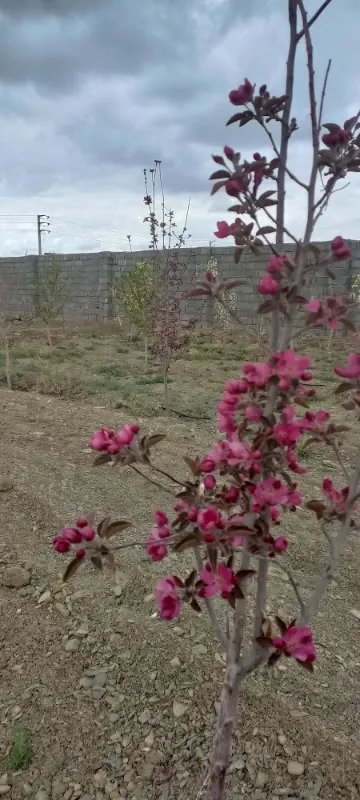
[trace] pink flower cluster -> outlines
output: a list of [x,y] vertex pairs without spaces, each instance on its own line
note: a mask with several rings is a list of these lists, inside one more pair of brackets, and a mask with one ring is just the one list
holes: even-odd
[[275,256],[271,257],[266,267],[267,274],[263,276],[260,283],[257,288],[259,293],[262,295],[272,295],[277,294],[284,288],[281,282],[283,277],[289,274],[289,268],[287,268],[288,260],[286,255],[281,256]]
[[346,305],[341,297],[330,296],[320,300],[313,298],[305,305],[305,309],[309,312],[310,316],[308,323],[313,325],[326,324],[333,330],[337,330],[339,326],[339,321],[345,316],[347,308]]
[[308,627],[296,627],[295,621],[287,629],[282,636],[273,638],[272,645],[278,650],[282,651],[286,656],[295,658],[299,663],[313,663],[316,659],[316,651],[313,641],[312,630]]
[[145,544],[146,550],[153,562],[161,561],[166,557],[167,553],[166,539],[170,538],[170,529],[168,523],[168,517],[163,511],[159,510],[155,512],[154,518],[155,520],[155,525],[152,530],[151,535]]
[[[77,545],[83,542],[90,542],[96,537],[96,532],[94,528],[88,524],[86,518],[77,520],[75,527],[64,528],[59,536],[56,536],[53,540],[53,546],[58,553],[66,553],[70,550],[72,545]],[[81,548],[74,553],[79,559],[85,555],[85,550]]]
[[265,509],[269,510],[272,520],[276,522],[280,514],[278,506],[284,507],[288,506],[291,510],[295,510],[297,506],[300,506],[302,502],[302,497],[295,485],[290,489],[287,484],[282,483],[280,479],[273,477],[267,477],[262,481],[254,485],[248,485],[253,498],[252,512],[259,513]]
[[231,235],[236,236],[236,234],[240,229],[240,221],[237,217],[234,222],[229,225],[226,221],[217,222],[217,231],[213,232],[216,237],[221,239],[226,238]]
[[211,565],[207,563],[204,570],[200,571],[200,576],[203,586],[199,589],[198,594],[201,597],[212,597],[220,593],[223,599],[227,599],[233,590],[238,585],[239,580],[232,569],[221,563],[218,564],[216,572],[213,571]]
[[126,424],[117,434],[113,431],[105,427],[94,433],[89,442],[89,446],[92,450],[100,452],[107,452],[111,455],[117,455],[123,447],[130,446],[139,430],[139,426],[132,424]]
[[349,486],[344,487],[341,491],[336,490],[331,479],[326,477],[323,482],[323,492],[333,508],[337,515],[343,515],[346,511],[349,494]]
[[180,597],[177,589],[183,585],[175,576],[170,575],[158,582],[156,588],[155,595],[161,618],[170,621],[179,615],[181,604]]
[[254,93],[254,87],[246,77],[244,83],[234,90],[230,91],[229,95],[229,99],[232,104],[236,106],[240,106],[244,105],[252,100]]
[[344,239],[339,235],[332,240],[331,245],[331,249],[333,258],[337,260],[345,260],[351,257],[351,249],[345,245]]
[[323,143],[328,147],[332,149],[346,145],[350,140],[352,136],[351,131],[347,131],[339,126],[332,125],[333,130],[330,132],[323,135],[322,138]]

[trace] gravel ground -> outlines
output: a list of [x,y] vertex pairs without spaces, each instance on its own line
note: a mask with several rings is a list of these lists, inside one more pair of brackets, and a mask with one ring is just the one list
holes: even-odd
[[[139,548],[124,551],[119,558],[118,582],[86,570],[64,588],[59,571],[65,562],[51,550],[51,539],[57,530],[91,508],[133,520],[136,537],[148,535],[150,513],[167,499],[125,471],[109,473],[109,467],[93,470],[86,446],[90,433],[102,423],[121,424],[127,420],[121,412],[29,394],[0,391],[1,422],[2,532],[0,543],[0,797],[62,800],[195,800],[203,784],[212,738],[224,664],[207,624],[186,609],[177,623],[163,624],[157,616],[151,589],[165,565],[151,565]],[[354,800],[360,796],[359,652],[360,614],[359,584],[360,548],[358,541],[345,555],[340,571],[314,627],[319,656],[315,677],[288,662],[249,679],[241,699],[226,800],[242,797],[260,800],[286,798]],[[211,429],[155,419],[151,430],[171,429],[171,438],[161,446],[162,464],[171,466],[175,450],[204,451],[204,443],[211,440]],[[302,555],[307,553],[310,564],[307,591],[324,555],[323,547],[308,532],[308,519],[299,519],[302,541],[294,556],[294,574],[301,577]],[[15,728],[29,730],[34,755],[30,765],[20,771],[9,767],[8,759]],[[275,574],[268,606],[289,616],[294,607],[287,581]]]

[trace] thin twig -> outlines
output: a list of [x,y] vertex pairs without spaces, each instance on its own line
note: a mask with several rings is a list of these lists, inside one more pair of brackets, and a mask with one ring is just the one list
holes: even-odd
[[170,495],[174,496],[174,494],[173,490],[159,482],[153,479],[149,476],[145,474],[134,465],[132,464],[131,463],[130,467],[136,472],[144,479],[161,489],[166,492],[172,494]]
[[278,194],[278,201],[276,213],[276,224],[277,228],[276,237],[276,245],[282,248],[284,239],[285,201],[285,183],[289,136],[289,127],[293,97],[294,79],[294,70],[297,42],[297,5],[296,0],[288,0],[288,9],[290,32],[290,37],[287,62],[285,93],[286,97],[284,109],[281,122],[281,134],[279,154],[280,162],[277,178]]
[[291,585],[294,591],[294,593],[298,601],[301,612],[303,612],[305,607],[304,603],[301,596],[300,591],[291,571],[288,567],[279,560],[275,560],[273,565],[281,571],[288,576]]
[[321,96],[319,108],[318,125],[318,133],[320,134],[324,104],[327,86],[328,79],[331,67],[331,59],[329,59],[326,70],[325,75]]
[[284,224],[280,225],[277,221],[277,220],[265,206],[262,210],[263,210],[272,222],[276,225],[277,225],[277,229],[280,226],[283,233],[285,233],[295,244],[299,244],[299,240],[294,236]]
[[[274,138],[271,132],[267,126],[262,119],[261,124],[264,130],[268,136],[273,148],[276,155],[280,160],[281,158],[280,152],[277,146]],[[308,185],[299,179],[289,168],[285,162],[284,168],[287,174],[291,179],[308,192]]]
[[301,617],[300,625],[308,624],[309,620],[318,609],[326,593],[342,550],[352,529],[352,516],[360,482],[360,453],[350,486],[346,516],[339,533],[332,541],[332,551],[328,560],[323,574],[316,586],[307,604]]
[[[307,25],[308,30],[312,24],[317,20],[320,15],[330,3],[332,1],[330,0],[325,0],[321,6],[318,10],[309,21]],[[305,26],[297,35],[297,42],[300,41],[300,40],[305,33]]]
[[339,449],[338,443],[334,441],[333,443],[332,441],[332,447],[336,456],[338,462],[347,480],[350,481],[350,475],[348,470],[346,466],[345,465],[340,452]]
[[184,481],[182,479],[181,481],[172,476],[171,474],[164,470],[156,466],[152,463],[150,465],[152,469],[165,477],[166,477],[174,483],[182,487],[184,485]]
[[[213,629],[220,643],[226,652],[228,651],[229,641],[218,620],[213,603],[211,598],[205,597],[204,600],[209,616]],[[199,573],[204,569],[204,565],[199,547],[198,546],[194,548],[195,556]]]

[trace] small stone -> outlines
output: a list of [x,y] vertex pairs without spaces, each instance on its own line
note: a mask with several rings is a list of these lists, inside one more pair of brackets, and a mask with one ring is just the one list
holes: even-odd
[[266,773],[259,771],[256,777],[255,786],[257,788],[264,788],[264,787],[268,781],[268,776]]
[[131,660],[131,651],[129,650],[124,651],[120,652],[118,657],[122,660],[127,661]]
[[201,643],[199,644],[194,645],[192,649],[194,654],[197,656],[201,656],[206,654],[207,653],[207,649],[206,646]]
[[80,628],[76,630],[75,635],[76,637],[80,639],[85,638],[89,635],[89,630],[87,627],[83,626],[80,627]]
[[123,592],[123,587],[118,585],[115,585],[114,590],[113,589],[115,597],[121,597],[121,596]]
[[68,787],[68,785],[60,778],[55,778],[52,784],[52,796],[53,800],[57,800],[62,796],[63,796]]
[[36,792],[34,800],[48,800],[48,795],[46,791],[42,789],[40,789]]
[[4,572],[2,582],[4,586],[11,588],[20,588],[26,586],[30,583],[31,576],[29,571],[22,567],[16,566],[12,566],[7,568]]
[[65,651],[68,652],[77,652],[80,646],[80,642],[77,638],[72,638],[67,641],[65,647]]
[[68,609],[64,604],[60,602],[56,602],[55,604],[55,608],[61,616],[66,617],[67,617],[71,614],[70,613]]
[[84,676],[79,680],[79,684],[81,688],[88,689],[92,687],[93,683],[92,679],[88,677]]
[[11,786],[7,784],[0,784],[0,796],[6,795],[11,790]]
[[41,594],[38,600],[38,604],[45,604],[50,602],[51,600],[51,592],[48,590],[47,590]]
[[171,667],[176,668],[180,667],[181,665],[181,664],[180,660],[176,657],[174,657],[170,662]]
[[242,759],[236,759],[233,763],[233,769],[237,771],[242,771],[245,767],[245,761]]
[[185,635],[184,634],[184,630],[178,626],[174,626],[173,631],[179,636]]
[[8,785],[8,777],[7,773],[6,773],[1,776],[0,777],[0,785]]
[[173,713],[175,718],[179,718],[183,716],[187,711],[189,707],[189,706],[182,703],[178,701],[174,700],[173,703]]
[[287,737],[286,736],[281,734],[282,735],[278,735],[278,741],[280,745],[285,745],[287,741]]
[[289,761],[287,765],[287,770],[289,775],[295,776],[299,776],[303,775],[305,767],[303,763],[295,761]]
[[360,621],[360,610],[354,608],[349,611],[350,614],[358,620]]
[[94,774],[93,778],[93,782],[96,788],[97,789],[105,788],[104,787],[107,781],[107,774],[105,770],[104,769],[100,769]]
[[7,492],[12,490],[13,488],[13,484],[11,480],[3,478],[3,479],[0,480],[0,492]]
[[28,796],[33,794],[33,788],[29,783],[25,783],[22,785],[22,789],[25,796],[28,797]]
[[149,594],[144,597],[144,603],[148,604],[154,601],[155,598],[153,593]]
[[93,679],[92,684],[94,687],[102,688],[106,685],[107,679],[107,673],[105,672],[100,672],[95,675]]
[[152,715],[150,710],[149,709],[145,709],[139,716],[138,718],[140,723],[143,724],[144,724],[149,721],[149,720],[151,716]]
[[152,747],[154,743],[154,735],[152,731],[145,739],[145,745],[148,747]]

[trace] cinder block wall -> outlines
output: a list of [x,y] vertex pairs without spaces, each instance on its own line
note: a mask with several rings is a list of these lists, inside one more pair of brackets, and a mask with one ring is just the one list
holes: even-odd
[[[68,298],[64,310],[65,319],[92,322],[105,322],[113,318],[117,312],[116,302],[112,296],[111,287],[123,269],[133,266],[140,260],[151,260],[152,251],[126,252],[106,252],[97,253],[44,256],[32,256],[0,259],[0,307],[2,312],[27,317],[36,317],[36,284],[39,274],[45,265],[51,262],[52,258],[63,266]],[[253,325],[259,322],[257,311],[259,300],[256,288],[271,253],[269,247],[264,247],[263,253],[257,257],[247,251],[238,265],[234,263],[234,247],[217,247],[212,249],[205,247],[181,250],[182,274],[181,294],[185,294],[205,271],[208,260],[213,255],[217,260],[217,270],[220,277],[225,278],[242,277],[247,283],[236,290],[236,311],[246,325]],[[311,296],[320,297],[334,291],[339,294],[349,294],[353,276],[360,273],[360,241],[349,241],[353,257],[348,261],[334,265],[335,279],[333,284],[323,272],[316,275],[309,289]],[[204,324],[209,322],[209,314],[204,301],[183,300],[183,321],[197,318]],[[330,243],[316,243],[324,250],[328,249]],[[291,252],[295,247],[289,244],[286,251]]]

